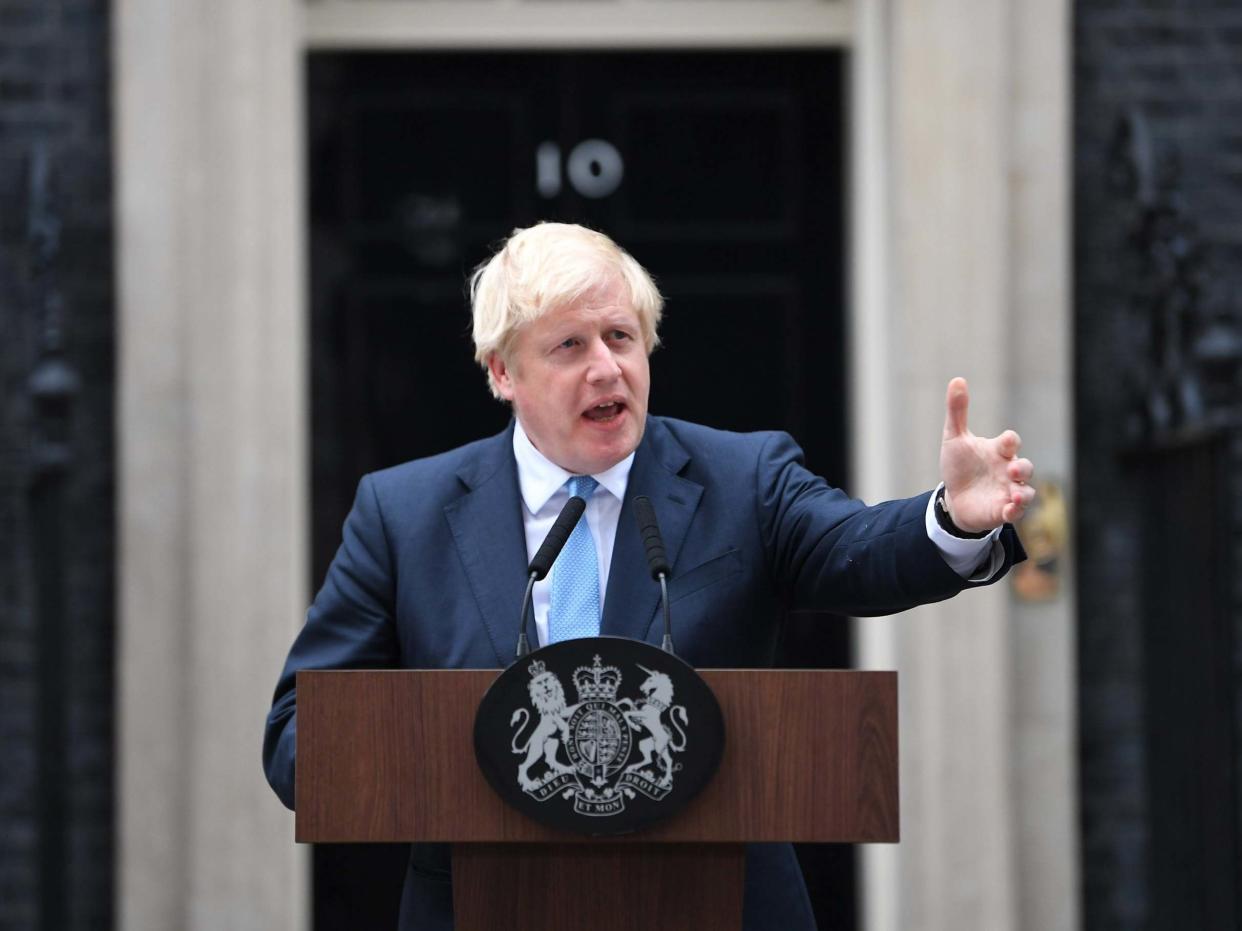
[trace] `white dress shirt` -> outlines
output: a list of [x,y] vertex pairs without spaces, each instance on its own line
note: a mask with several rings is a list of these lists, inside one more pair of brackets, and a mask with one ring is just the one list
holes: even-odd
[[[564,485],[573,475],[549,460],[535,448],[518,419],[513,434],[513,446],[523,507],[523,518],[528,562],[533,558],[569,497]],[[595,544],[599,567],[600,604],[603,609],[618,522],[634,457],[633,453],[607,470],[592,476],[599,484],[586,505],[585,518]],[[961,576],[972,581],[984,581],[1000,570],[1005,553],[999,541],[999,527],[981,539],[963,539],[947,533],[935,519],[933,493],[925,515],[926,531],[948,565]],[[550,574],[534,585],[532,599],[539,645],[547,645],[551,578]]]
[[[534,447],[518,420],[513,433],[513,446],[517,467],[519,488],[523,503],[523,518],[528,562],[533,558],[569,497],[564,485],[574,475],[549,460]],[[618,521],[634,457],[633,453],[606,471],[591,476],[600,484],[586,504],[585,517],[594,542],[599,565],[600,604],[603,609]],[[550,574],[534,585],[532,599],[539,645],[547,645],[551,578]]]

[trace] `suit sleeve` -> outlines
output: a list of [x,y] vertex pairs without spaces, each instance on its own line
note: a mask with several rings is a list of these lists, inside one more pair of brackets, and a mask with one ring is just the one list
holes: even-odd
[[1024,557],[1012,528],[1007,526],[1000,536],[1006,555],[1003,569],[985,583],[968,582],[951,569],[927,534],[925,520],[930,493],[869,506],[832,487],[804,467],[802,451],[787,434],[771,434],[759,452],[756,474],[759,522],[772,573],[788,609],[796,611],[820,611],[856,616],[889,614],[947,598],[973,584],[987,584],[1001,577],[1010,565]]
[[372,481],[368,475],[360,482],[351,511],[345,522],[342,542],[331,564],[322,587],[308,611],[306,622],[292,647],[279,680],[267,718],[263,748],[263,762],[268,781],[286,807],[293,809],[296,755],[296,672],[306,669],[364,668],[387,668],[399,666],[399,650],[395,635],[394,610],[395,578],[390,550]]

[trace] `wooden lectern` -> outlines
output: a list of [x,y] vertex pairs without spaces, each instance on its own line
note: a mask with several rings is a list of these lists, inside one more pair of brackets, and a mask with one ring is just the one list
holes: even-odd
[[299,842],[451,842],[455,925],[460,931],[666,928],[710,928],[714,931],[741,931],[745,842],[896,842],[899,838],[896,673],[831,670],[701,670],[721,704],[726,728],[725,754],[715,779],[680,813],[635,835],[599,839],[558,833],[509,808],[491,789],[475,762],[472,738],[475,711],[498,671],[357,671],[303,671],[297,674],[298,730],[296,838]]

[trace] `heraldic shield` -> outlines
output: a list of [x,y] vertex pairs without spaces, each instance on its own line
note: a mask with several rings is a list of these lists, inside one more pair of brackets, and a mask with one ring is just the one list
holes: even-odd
[[475,719],[474,735],[476,758],[489,783],[507,803],[547,826],[592,835],[622,834],[676,813],[708,783],[718,768],[724,748],[724,719],[715,695],[694,669],[674,655],[643,642],[612,636],[561,641],[529,654],[505,670],[484,696]]

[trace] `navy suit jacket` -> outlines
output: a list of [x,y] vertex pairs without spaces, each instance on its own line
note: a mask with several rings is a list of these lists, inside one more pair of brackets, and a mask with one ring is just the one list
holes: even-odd
[[[924,529],[928,494],[867,507],[805,470],[798,446],[784,433],[735,434],[651,415],[636,455],[619,521],[601,623],[602,633],[659,642],[658,587],[651,583],[631,507],[633,496],[646,494],[658,515],[672,568],[669,589],[678,654],[696,668],[771,666],[783,620],[791,612],[810,611],[854,615],[888,614],[949,597],[970,585],[946,565]],[[295,671],[320,668],[497,668],[512,661],[527,559],[511,427],[498,436],[363,477],[344,527],[343,540],[284,667],[267,721],[263,757],[268,780],[286,806],[293,807],[296,736]],[[748,850],[744,925],[747,931],[814,929],[807,893],[790,845],[754,845]],[[447,851],[440,845],[414,845],[403,896],[401,929],[451,929],[451,892]],[[1024,556],[1011,527],[1002,534],[1007,567]]]

